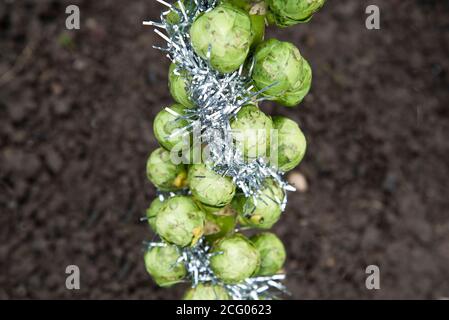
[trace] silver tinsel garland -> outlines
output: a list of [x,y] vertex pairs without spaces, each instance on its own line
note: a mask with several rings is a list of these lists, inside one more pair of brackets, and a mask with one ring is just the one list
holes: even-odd
[[[192,283],[193,288],[202,283],[210,283],[220,285],[225,288],[232,299],[237,300],[248,300],[273,299],[277,298],[276,291],[285,294],[289,294],[286,287],[280,282],[285,279],[285,274],[278,274],[270,276],[261,276],[248,278],[237,284],[224,284],[215,275],[210,266],[210,258],[215,255],[220,254],[220,252],[210,253],[210,247],[202,236],[195,245],[191,247],[179,248],[180,257],[177,262],[185,264],[189,279]],[[168,245],[163,242],[150,242],[146,244],[148,250],[154,247],[162,247]]]
[[[177,65],[174,73],[187,72],[189,76],[189,95],[196,108],[185,109],[185,114],[181,115],[169,108],[165,109],[179,118],[187,120],[188,125],[175,131],[171,135],[180,135],[198,132],[201,140],[208,148],[209,162],[213,164],[212,169],[220,175],[232,177],[233,181],[246,197],[253,197],[254,205],[259,201],[265,201],[259,194],[267,178],[273,179],[284,191],[283,199],[269,199],[278,203],[284,211],[287,200],[287,192],[296,190],[282,178],[282,172],[271,166],[261,157],[247,162],[232,140],[230,123],[242,106],[264,100],[258,96],[269,87],[256,92],[250,82],[252,64],[246,67],[242,65],[237,71],[226,74],[219,73],[211,67],[208,59],[203,59],[195,53],[190,43],[189,30],[192,23],[199,14],[212,10],[217,4],[218,0],[192,0],[178,1],[176,6],[161,0],[156,0],[168,8],[160,17],[160,22],[146,21],[142,24],[157,27],[153,30],[166,41],[166,47],[152,46],[164,52],[169,59]],[[241,283],[234,285],[223,284],[214,274],[209,265],[210,253],[209,248],[203,237],[194,247],[179,248],[181,255],[180,262],[185,263],[193,288],[200,283],[214,283],[223,285],[233,299],[271,299],[277,297],[269,290],[275,288],[286,294],[286,288],[280,283],[286,276],[282,274],[270,276],[248,278]],[[166,18],[170,14],[176,14],[179,19],[173,24]],[[178,193],[159,193],[160,200],[176,195]],[[160,242],[150,242],[149,247],[166,245]]]
[[[272,178],[284,191],[284,198],[278,202],[284,210],[287,199],[287,192],[296,190],[284,180],[281,172],[271,166],[262,158],[246,161],[232,141],[230,122],[241,108],[250,102],[256,102],[264,99],[259,97],[260,93],[268,89],[268,87],[255,92],[250,80],[252,65],[245,70],[243,65],[235,72],[223,74],[211,68],[209,61],[198,56],[194,51],[190,43],[189,30],[192,23],[199,14],[212,10],[217,4],[217,0],[189,0],[177,2],[177,7],[162,0],[156,0],[169,8],[161,14],[161,22],[148,21],[143,24],[157,27],[153,30],[168,43],[165,48],[154,46],[153,47],[166,53],[168,58],[177,65],[175,72],[183,71],[189,73],[189,96],[197,108],[186,109],[184,115],[180,115],[169,108],[165,110],[188,121],[188,125],[175,131],[171,135],[180,135],[196,131],[208,149],[209,160],[213,165],[212,169],[219,174],[232,177],[235,184],[247,197],[253,197],[255,201],[267,178]],[[179,18],[175,25],[171,23],[166,18],[170,13],[174,14]],[[165,29],[165,34],[158,29]]]

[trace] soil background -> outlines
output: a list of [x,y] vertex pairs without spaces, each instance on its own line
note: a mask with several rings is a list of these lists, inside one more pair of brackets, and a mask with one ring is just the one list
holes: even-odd
[[[152,132],[152,121],[159,109],[172,103],[167,86],[168,59],[150,46],[164,43],[141,21],[157,18],[162,7],[154,1],[8,0],[0,2],[0,298],[125,299],[162,299],[179,298],[185,288],[182,284],[169,289],[158,288],[144,270],[142,241],[154,238],[147,225],[138,221],[156,192],[145,176],[145,161],[157,144]],[[448,195],[449,79],[449,5],[448,1],[384,0],[329,0],[326,6],[308,24],[282,29],[270,28],[267,35],[295,43],[310,63],[314,74],[313,89],[301,106],[290,109],[265,102],[262,107],[267,113],[285,115],[298,121],[308,140],[307,155],[295,172],[302,172],[308,183],[307,191],[291,193],[286,213],[273,229],[286,243],[288,284],[293,299],[413,299],[417,298],[434,299],[449,297],[449,199]],[[77,4],[81,11],[81,30],[65,30],[65,7],[70,4]],[[379,5],[381,15],[381,30],[365,29],[365,9],[369,3]],[[66,265],[78,265],[81,271],[81,290],[73,291],[65,289]],[[381,290],[366,290],[365,267],[378,264],[381,274]]]

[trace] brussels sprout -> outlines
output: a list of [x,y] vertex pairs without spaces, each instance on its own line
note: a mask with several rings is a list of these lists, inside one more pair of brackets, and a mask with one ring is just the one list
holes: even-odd
[[206,215],[206,220],[204,230],[204,234],[207,240],[212,242],[225,236],[233,232],[235,228],[236,224],[236,213],[231,206],[227,206],[220,210],[213,213],[207,212]]
[[236,7],[245,11],[253,15],[257,14],[258,15],[265,15],[267,10],[267,8],[264,0],[222,0],[221,3],[229,3]]
[[310,90],[312,82],[312,71],[310,65],[303,57],[302,62],[302,70],[301,74],[303,75],[303,79],[299,82],[296,85],[286,92],[276,100],[280,104],[285,106],[292,107],[298,105],[304,98]]
[[[165,109],[163,109],[155,117],[153,125],[153,129],[155,136],[158,141],[165,149],[170,150],[174,147],[178,147],[185,142],[186,136],[189,133],[183,133],[175,134],[176,130],[180,130],[189,124],[185,119],[179,118],[179,116],[173,114]],[[179,115],[183,115],[185,107],[179,104],[175,104],[169,107],[172,111]]]
[[196,53],[201,57],[206,59],[210,47],[211,49],[210,62],[213,68],[223,73],[228,73],[237,70],[244,62],[249,51],[251,43],[251,22],[247,13],[228,3],[225,3],[218,6],[214,9],[198,17],[192,25],[190,31],[191,43]]
[[217,207],[222,207],[230,203],[235,193],[235,185],[230,177],[221,176],[210,169],[204,164],[196,164],[190,166],[188,173],[188,181],[191,192],[195,199],[207,205]]
[[265,33],[265,15],[267,10],[265,2],[262,0],[224,0],[223,3],[229,3],[238,8],[248,13],[250,18],[251,24],[251,48],[256,47],[261,41],[262,43]]
[[266,89],[262,94],[279,103],[288,106],[294,106],[300,102],[309,91],[311,83],[311,69],[307,62],[300,54],[299,50],[292,44],[288,42],[284,42],[274,39],[269,39],[260,44],[257,48],[254,56],[255,62],[252,74],[252,78],[257,89],[261,90]]
[[[166,19],[168,23],[172,25],[176,25],[180,23],[182,14],[177,12],[173,10],[172,10],[166,15]],[[181,1],[185,10],[192,10],[194,9],[196,5],[194,1],[189,0],[187,1]],[[178,1],[174,2],[176,3],[172,3],[172,6],[177,9],[181,9],[180,8]]]
[[188,108],[192,108],[194,106],[190,99],[186,86],[188,85],[187,75],[185,71],[179,71],[177,75],[175,72],[176,64],[172,63],[169,68],[169,84],[168,82],[170,92],[174,100],[179,103]]
[[220,4],[225,4],[227,3],[232,5],[247,12],[249,12],[250,8],[251,8],[252,2],[251,0],[224,0],[220,1]]
[[148,250],[144,256],[144,260],[147,272],[151,275],[157,284],[162,287],[168,287],[181,281],[186,276],[187,272],[184,264],[178,261],[180,254],[176,246],[168,245],[163,247],[155,247]]
[[183,299],[186,300],[229,300],[230,298],[225,288],[221,286],[217,285],[207,284],[200,284],[195,288],[190,288],[186,293]]
[[177,165],[173,164],[170,158],[170,152],[162,148],[158,148],[152,152],[147,162],[146,170],[148,179],[159,189],[165,191],[172,191],[181,189],[186,186],[187,178],[187,171],[185,165],[181,164]]
[[164,202],[165,201],[161,201],[159,198],[155,198],[150,205],[150,207],[146,210],[146,214],[147,220],[151,228],[154,232],[156,232],[155,221],[156,221],[156,217],[158,213]]
[[307,22],[312,18],[313,14],[319,10],[324,4],[327,0],[267,0],[267,2],[269,9],[268,17],[270,22],[277,25],[281,27],[285,27],[293,25],[299,23],[303,23]]
[[265,33],[265,18],[263,15],[251,14],[249,15],[251,22],[251,48],[253,48],[260,44],[264,39]]
[[[178,24],[181,20],[181,18],[179,14],[175,11],[172,10],[166,15],[166,19],[167,21],[170,25],[174,25]],[[174,6],[178,8],[179,8],[179,5],[176,3]]]
[[271,118],[263,113],[257,106],[251,105],[247,105],[242,107],[230,124],[231,125],[233,137],[238,147],[247,159],[252,159],[264,156],[268,154],[270,142],[270,132],[272,128],[272,122]]
[[280,205],[278,202],[282,202],[284,195],[284,191],[271,179],[266,179],[264,186],[258,195],[255,202],[253,197],[246,198],[244,195],[239,195],[234,198],[232,202],[232,205],[239,215],[239,222],[245,226],[266,229],[270,228],[279,220],[282,210]]
[[272,275],[277,273],[282,267],[284,263],[286,258],[286,254],[284,246],[280,239],[273,233],[265,232],[266,233],[261,233],[250,238],[251,241],[254,245],[258,251],[260,255],[261,261],[259,270],[257,271],[257,275],[264,276]]
[[278,137],[277,154],[277,167],[284,172],[291,170],[299,164],[305,155],[306,149],[306,140],[304,135],[296,122],[285,117],[281,116],[275,116],[273,119],[273,127],[277,132]]
[[191,197],[185,196],[175,196],[165,201],[157,214],[155,224],[157,233],[165,240],[170,243],[183,247],[185,246],[194,245],[202,235],[204,230],[205,214],[200,210]]
[[[176,163],[182,163],[187,165],[194,164],[198,164],[203,163],[203,158],[204,160],[203,154],[205,147],[202,143],[202,140],[199,132],[194,129],[189,142],[185,141],[180,145],[173,147],[170,151],[171,156],[172,160]],[[187,139],[187,137],[184,138]]]
[[260,257],[258,252],[252,243],[247,238],[239,234],[237,234],[221,240],[213,247],[212,252],[218,253],[210,258],[210,265],[216,276],[226,283],[237,283],[253,275],[255,271],[259,268],[260,262]]

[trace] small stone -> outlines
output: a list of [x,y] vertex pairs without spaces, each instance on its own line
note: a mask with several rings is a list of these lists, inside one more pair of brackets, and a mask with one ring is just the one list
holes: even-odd
[[46,152],[45,157],[46,163],[52,173],[56,174],[57,173],[62,169],[63,161],[60,155],[52,148]]
[[54,95],[60,95],[63,91],[63,86],[61,84],[57,83],[52,83],[50,87],[51,87],[51,90]]
[[329,257],[327,258],[325,263],[327,267],[331,268],[335,267],[336,263],[335,258],[333,257]]
[[86,67],[87,66],[86,62],[80,59],[76,59],[74,62],[73,66],[75,70],[79,71],[83,71]]
[[294,171],[289,174],[287,178],[289,183],[295,187],[297,191],[302,192],[302,193],[307,191],[308,189],[308,184],[306,179],[304,175],[298,171]]
[[68,101],[64,100],[56,100],[54,104],[53,109],[55,113],[55,114],[63,116],[64,115],[68,114],[70,110],[70,104]]
[[95,30],[99,26],[97,21],[93,18],[88,18],[86,21],[86,27],[90,30]]

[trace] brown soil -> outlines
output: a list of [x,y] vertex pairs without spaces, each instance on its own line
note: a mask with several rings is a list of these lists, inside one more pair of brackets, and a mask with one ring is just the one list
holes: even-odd
[[[149,228],[138,220],[154,195],[154,189],[145,177],[145,159],[157,145],[152,133],[152,120],[160,108],[171,103],[167,85],[168,60],[150,46],[163,43],[150,29],[141,25],[144,19],[156,19],[161,8],[155,1],[22,0],[0,2],[0,298],[88,298],[161,299],[181,297],[183,286],[166,289],[157,288],[143,269],[141,242],[152,238]],[[275,228],[288,248],[288,285],[295,299],[330,298],[439,298],[449,296],[449,258],[448,171],[449,5],[445,1],[359,0],[330,1],[311,23],[284,29],[269,29],[269,35],[294,42],[311,64],[314,72],[313,90],[301,107],[289,109],[267,103],[262,108],[270,113],[286,115],[298,121],[305,132],[309,143],[307,155],[298,169],[307,179],[308,191],[291,195],[287,211]],[[381,8],[381,31],[365,30],[365,7],[373,2]],[[76,3],[81,8],[81,31],[65,30],[65,6]],[[65,267],[72,263],[81,268],[81,291],[70,291],[65,288]],[[381,290],[365,289],[365,267],[371,264],[379,265],[381,272]]]

